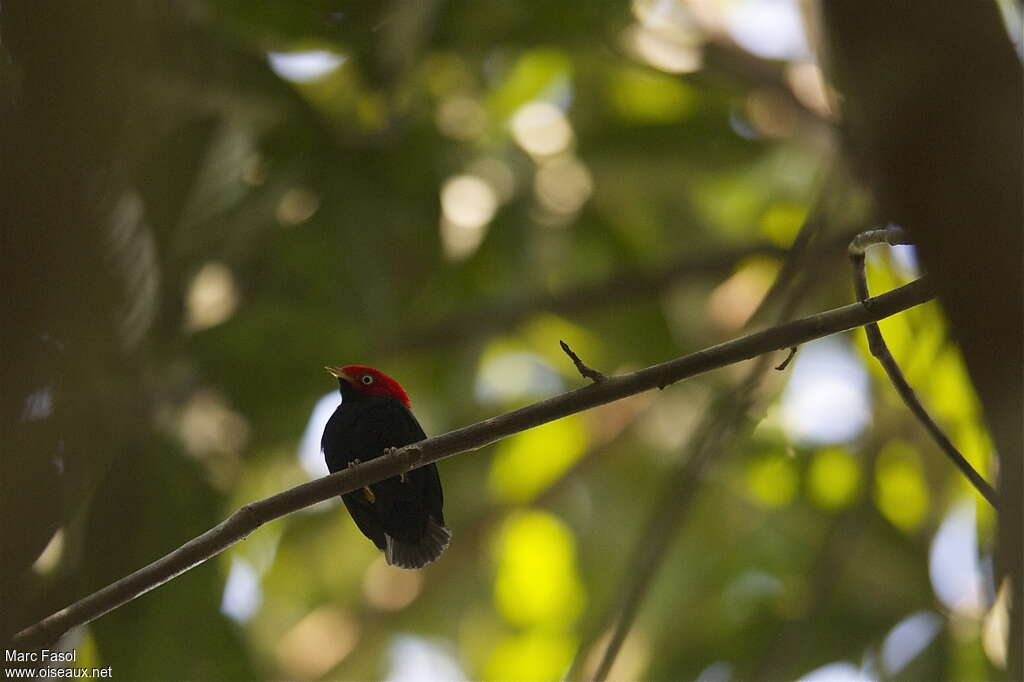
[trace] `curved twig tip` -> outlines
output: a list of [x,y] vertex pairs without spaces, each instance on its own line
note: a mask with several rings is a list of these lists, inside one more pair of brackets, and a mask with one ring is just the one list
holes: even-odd
[[780,364],[774,367],[775,370],[780,371],[784,371],[788,366],[796,355],[799,346],[794,346],[790,348],[786,357]]
[[607,378],[604,374],[587,366],[579,357],[568,345],[565,341],[561,340],[559,342],[562,349],[570,358],[579,372],[584,378],[589,379],[595,383],[599,383],[604,382]]

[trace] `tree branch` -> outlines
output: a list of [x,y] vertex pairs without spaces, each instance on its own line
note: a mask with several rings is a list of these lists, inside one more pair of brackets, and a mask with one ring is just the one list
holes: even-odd
[[569,357],[582,377],[590,380],[595,383],[600,383],[606,380],[607,377],[599,371],[591,368],[583,362],[575,352],[570,348],[566,342],[560,340],[560,345],[562,349]]
[[[974,487],[995,509],[999,510],[999,502],[995,490],[971,465],[950,440],[929,414],[906,379],[888,348],[876,323],[872,322],[865,326],[870,352],[881,364],[898,394],[911,412],[921,423],[943,451]],[[869,296],[865,267],[865,251],[872,245],[884,243],[891,245],[912,243],[905,231],[897,226],[861,233],[851,242],[848,250],[853,268],[854,287],[858,300],[866,303]]]
[[[646,527],[635,544],[623,585],[621,602],[612,612],[610,637],[591,679],[604,681],[608,678],[621,647],[625,641],[676,534],[697,494],[701,473],[712,456],[722,451],[722,446],[731,428],[746,412],[749,402],[749,384],[738,391],[739,401],[723,394],[705,411],[703,419],[687,448],[688,452],[679,465],[675,467],[661,493],[661,499],[651,514]],[[590,679],[580,677],[586,652],[590,647],[581,646],[567,680]],[[755,369],[751,376],[762,373]]]
[[448,342],[453,338],[476,337],[494,329],[507,328],[541,310],[563,315],[589,310],[596,307],[650,297],[685,279],[698,276],[727,272],[745,258],[758,255],[775,256],[786,254],[786,249],[765,242],[737,247],[723,247],[716,251],[694,254],[692,249],[678,255],[665,264],[648,268],[633,268],[613,273],[606,279],[594,283],[578,285],[561,292],[524,297],[516,300],[492,300],[471,309],[454,313],[439,321],[404,334],[385,350],[391,353],[405,352]]
[[564,393],[505,414],[416,443],[348,469],[300,485],[267,498],[243,506],[223,522],[152,563],[18,632],[12,643],[25,649],[50,644],[74,626],[85,624],[164,583],[225,550],[267,522],[328,499],[459,453],[475,450],[509,436],[585,410],[655,388],[660,389],[699,374],[873,322],[925,302],[934,296],[933,284],[924,278],[860,304],[852,304],[756,332],[682,357],[630,373],[607,377],[605,381]]
[[780,372],[785,370],[794,358],[798,350],[798,346],[795,346],[790,348],[787,355],[782,362],[778,365],[774,367],[775,370]]

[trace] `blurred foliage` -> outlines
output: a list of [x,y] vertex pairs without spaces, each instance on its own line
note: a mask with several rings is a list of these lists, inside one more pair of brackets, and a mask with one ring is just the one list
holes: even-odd
[[[99,0],[87,4],[4,2],[0,15],[0,190],[5,208],[4,397],[2,628],[5,635],[168,552],[247,502],[309,479],[316,456],[299,459],[300,439],[317,401],[337,387],[320,367],[351,362],[371,364],[401,379],[428,434],[443,432],[582,384],[557,342],[564,338],[591,365],[609,373],[659,362],[735,336],[780,268],[771,245],[788,247],[818,202],[819,178],[839,159],[826,104],[792,83],[795,66],[816,69],[807,57],[764,59],[721,37],[741,3],[619,2],[288,2]],[[116,679],[375,679],[395,672],[399,644],[414,634],[425,679],[455,668],[471,679],[552,679],[563,673],[607,606],[616,602],[651,505],[712,392],[730,390],[734,368],[550,424],[441,464],[453,544],[440,562],[419,574],[388,568],[335,502],[270,523],[216,559],[67,636],[82,664],[112,666]],[[942,632],[913,655],[906,675],[987,679],[999,670],[999,649],[980,634],[996,609],[965,614],[937,601],[929,578],[929,546],[945,515],[972,492],[904,410],[858,333],[851,334],[860,367],[870,378],[871,424],[846,442],[808,444],[785,432],[778,418],[780,395],[792,370],[767,377],[753,436],[738,438],[720,453],[612,671],[616,679],[695,679],[705,670],[738,679],[790,679],[835,661],[876,661],[890,629],[915,612],[939,614]],[[990,476],[991,447],[971,385],[936,303],[882,322],[887,340],[910,381],[975,466]],[[842,239],[876,219],[862,189],[848,178],[815,246],[816,275],[801,313],[851,301]],[[870,261],[871,290],[881,293],[915,276],[884,250]],[[979,503],[980,556],[991,555],[992,513]],[[613,281],[614,297],[584,297],[585,287]],[[711,266],[673,271],[678,258],[705,256]],[[668,268],[641,287],[620,273],[652,272]],[[715,256],[739,245],[752,250],[723,264]],[[704,50],[742,58],[698,63]],[[274,60],[305,57],[299,73]]]

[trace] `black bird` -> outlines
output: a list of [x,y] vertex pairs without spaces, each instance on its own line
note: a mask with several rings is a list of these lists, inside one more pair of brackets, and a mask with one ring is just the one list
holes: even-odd
[[[388,564],[409,569],[421,568],[437,559],[449,544],[452,532],[445,525],[443,514],[443,494],[437,467],[432,463],[397,477],[393,477],[341,497],[359,529],[383,551]],[[330,418],[322,436],[321,445],[329,471],[335,472],[380,456],[389,448],[396,448],[426,439],[426,434],[412,413],[408,395],[397,381],[375,369],[360,365],[325,368],[338,379],[343,401]]]

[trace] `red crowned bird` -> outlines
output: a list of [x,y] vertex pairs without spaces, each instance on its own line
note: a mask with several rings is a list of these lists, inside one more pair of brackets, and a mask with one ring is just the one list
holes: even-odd
[[[421,568],[437,559],[449,544],[452,532],[445,525],[442,509],[443,494],[437,467],[432,463],[397,477],[393,477],[341,496],[359,529],[383,551],[388,564],[409,569]],[[378,370],[363,365],[351,365],[342,367],[325,367],[327,371],[339,380],[342,402],[328,421],[320,444],[329,470],[335,472],[380,456],[389,448],[396,448],[426,439],[426,434],[412,413],[408,395],[398,382]]]

